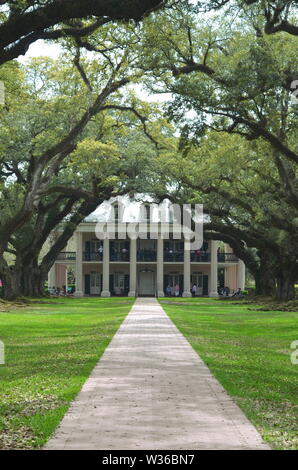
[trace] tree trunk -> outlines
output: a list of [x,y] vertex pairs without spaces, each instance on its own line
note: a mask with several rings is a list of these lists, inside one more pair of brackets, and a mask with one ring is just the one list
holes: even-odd
[[28,297],[43,297],[45,294],[44,285],[46,278],[41,270],[37,260],[32,260],[29,264],[23,265],[22,268],[21,280],[22,280],[21,284],[22,295]]
[[260,264],[257,270],[254,274],[256,285],[256,294],[266,296],[276,296],[276,271],[275,271],[271,255],[267,253],[258,251],[258,255],[260,259]]
[[279,271],[277,278],[277,287],[276,296],[277,300],[284,301],[286,301],[291,300],[295,298],[295,289],[296,273],[291,269],[287,268],[283,268],[283,269]]
[[41,297],[45,295],[44,287],[45,281],[47,277],[47,273],[45,273],[41,270],[36,261],[33,261],[28,264],[20,261],[19,259],[15,266],[11,266],[6,269],[1,271],[1,277],[3,284],[3,296],[5,300],[14,300],[21,297]]
[[254,273],[255,281],[255,292],[257,295],[270,296],[274,296],[276,293],[276,284],[275,277],[272,270],[267,270],[262,267],[257,271],[259,272]]
[[15,300],[22,295],[21,282],[21,274],[20,270],[13,268],[15,267],[11,267],[1,273],[1,278],[3,285],[3,296],[5,300]]

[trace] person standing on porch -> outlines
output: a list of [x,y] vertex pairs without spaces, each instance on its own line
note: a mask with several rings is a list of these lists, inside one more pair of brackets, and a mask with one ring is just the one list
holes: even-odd
[[195,297],[196,295],[197,289],[197,285],[195,284],[193,284],[192,289],[192,296]]

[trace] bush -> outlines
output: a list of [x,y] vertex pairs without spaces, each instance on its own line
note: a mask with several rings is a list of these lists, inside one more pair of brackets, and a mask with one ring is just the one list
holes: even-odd
[[247,295],[255,295],[255,289],[253,288],[246,288],[245,293],[246,291]]
[[276,302],[272,301],[260,306],[252,307],[248,308],[248,310],[261,311],[275,311],[294,312],[298,312],[298,300],[290,300],[292,301],[282,302]]

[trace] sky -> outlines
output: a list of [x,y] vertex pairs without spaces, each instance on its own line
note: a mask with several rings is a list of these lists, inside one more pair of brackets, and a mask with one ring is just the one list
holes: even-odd
[[31,44],[25,56],[21,56],[17,59],[22,63],[24,63],[28,58],[42,56],[48,56],[52,58],[57,58],[62,51],[61,47],[57,44],[51,44],[47,42],[40,40],[39,40],[32,44]]

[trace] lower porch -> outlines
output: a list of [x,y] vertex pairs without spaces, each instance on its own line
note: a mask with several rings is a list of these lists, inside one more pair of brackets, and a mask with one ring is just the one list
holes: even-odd
[[[109,267],[109,296],[128,296],[130,291],[130,267],[129,263],[111,263]],[[156,263],[148,264],[137,263],[136,274],[136,296],[157,296],[157,268]],[[83,266],[82,273],[82,293],[86,296],[101,296],[103,291],[103,263],[88,263]],[[174,264],[164,264],[163,275],[163,294],[166,296],[182,296],[184,291],[184,275],[183,264]],[[207,265],[196,265],[191,266],[190,273],[190,286],[196,285],[195,296],[209,296],[210,292],[211,267]],[[237,265],[230,265],[227,267],[218,267],[217,274],[217,283],[218,291],[227,285],[232,293],[239,287],[244,290],[244,285],[238,286]],[[53,266],[49,280],[49,287],[55,287],[61,290],[66,290],[68,283],[68,273],[73,267],[61,263],[57,263]]]

